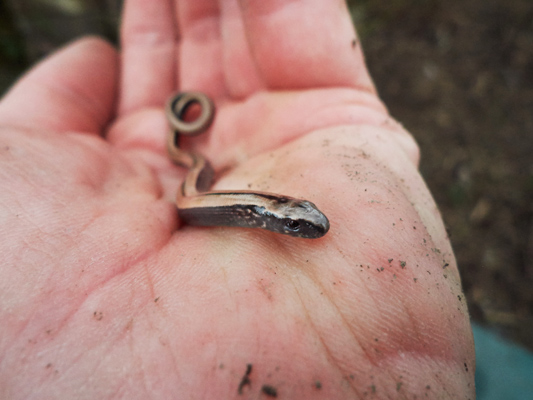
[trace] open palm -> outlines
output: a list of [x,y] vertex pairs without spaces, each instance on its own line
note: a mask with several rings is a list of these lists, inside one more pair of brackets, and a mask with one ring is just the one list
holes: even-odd
[[[126,0],[120,60],[115,50],[99,39],[82,39],[50,57],[27,74],[0,103],[0,200],[2,261],[0,271],[0,399],[62,398],[195,399],[256,398],[272,396],[289,399],[404,398],[473,398],[473,342],[455,261],[436,206],[417,171],[418,153],[415,142],[389,115],[377,96],[364,65],[361,49],[343,1],[156,1]],[[332,227],[325,237],[315,240],[298,239],[255,229],[190,227],[180,225],[172,199],[186,172],[171,164],[165,152],[164,102],[176,89],[208,92],[217,106],[217,116],[210,132],[185,143],[209,157],[219,174],[215,189],[249,189],[276,192],[313,201],[328,217]]]

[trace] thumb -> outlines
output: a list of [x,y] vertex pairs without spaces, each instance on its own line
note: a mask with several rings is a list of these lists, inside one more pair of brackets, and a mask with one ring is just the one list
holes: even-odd
[[100,132],[112,116],[117,87],[118,58],[115,50],[103,40],[95,38],[84,38],[68,45],[45,59],[30,70],[15,84],[0,103],[0,124],[25,128],[64,131]]

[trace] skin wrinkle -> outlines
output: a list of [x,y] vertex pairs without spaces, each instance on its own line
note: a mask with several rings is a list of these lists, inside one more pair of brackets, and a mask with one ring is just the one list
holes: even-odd
[[[52,92],[53,93],[49,95],[63,98],[65,102],[70,102],[78,104],[82,114],[86,116],[87,122],[82,123],[79,125],[87,128],[83,130],[89,130],[88,127],[97,126],[100,133],[106,125],[107,121],[111,119],[113,115],[109,115],[108,120],[103,120],[98,117],[103,111],[107,110],[107,105],[96,102],[84,95],[83,91],[83,87],[61,86],[58,87],[55,82],[46,82],[39,78],[35,85],[41,85],[44,90]],[[49,130],[55,130],[63,123],[60,119],[57,127],[55,129],[56,124],[54,120],[51,116],[46,116],[46,119],[41,121],[37,121],[37,123],[48,126]]]
[[[291,275],[288,276],[304,310],[308,321],[315,328],[314,330],[327,353],[332,361],[333,360],[332,366],[341,372],[341,366],[336,357],[334,356],[326,342],[322,336],[317,333],[321,330],[316,328],[314,321],[298,288]],[[352,334],[352,335],[358,344],[360,349],[364,352],[364,350],[359,339],[341,312],[338,305],[334,302],[333,302],[328,290],[326,288],[321,282],[321,280],[309,276],[308,278],[313,281],[316,287],[320,289],[321,294],[327,298],[329,303],[337,312],[337,313],[341,318],[344,324]],[[295,258],[294,254],[300,254],[300,253],[292,250],[284,252],[290,255],[294,265],[302,264],[305,267],[301,270],[316,270],[316,268],[311,268],[308,263],[303,264]],[[354,391],[360,396],[354,385],[351,382],[350,385]]]
[[[51,137],[61,145],[66,146],[70,145],[71,153],[67,158],[76,158],[76,167],[67,178],[71,177],[66,182],[64,179],[60,181],[62,188],[70,190],[70,186],[75,186],[83,183],[83,187],[95,190],[106,185],[102,181],[106,182],[110,180],[111,174],[117,169],[103,168],[103,163],[106,167],[110,164],[107,160],[109,153],[114,151],[108,148],[98,149],[98,152],[90,157],[85,157],[82,153],[81,147],[89,147],[95,150],[102,144],[101,139],[95,139],[89,136],[81,136],[74,134],[57,135],[50,133]],[[31,143],[32,147],[30,151],[36,157],[41,157],[41,151],[48,150],[49,146],[43,147],[41,137],[35,135]],[[56,202],[61,200],[56,188],[49,188],[50,193]],[[129,166],[125,168],[126,164],[123,162],[121,174],[124,175],[132,170]],[[93,168],[88,172],[82,169],[87,165],[97,165],[99,168]],[[66,175],[63,172],[58,170],[58,176]],[[37,179],[34,172],[32,179]],[[95,172],[99,172],[97,176],[94,176]],[[67,139],[74,142],[68,143]],[[25,158],[31,158],[30,154]]]
[[122,399],[128,392],[127,393],[128,386],[128,382],[124,380],[124,383],[120,385],[117,385],[116,389],[113,391],[109,392],[109,394],[108,398],[113,399]]
[[[222,116],[230,112],[229,118],[237,121],[237,125],[244,128],[255,120],[249,116],[259,114],[263,110],[270,109],[276,98],[283,102],[291,92],[279,92],[273,95],[257,94],[242,104],[232,105],[235,110],[240,106],[246,107],[248,111],[238,115],[234,115],[225,107],[221,108],[219,118],[215,119],[213,130],[221,130],[229,134],[215,137],[209,134],[193,139],[193,146],[201,153],[205,154],[209,160],[213,162],[216,169],[220,169],[221,165],[226,167],[254,156],[259,152],[254,148],[260,145],[262,153],[295,142],[307,132],[319,131],[327,126],[331,125],[330,120],[335,119],[336,125],[349,128],[351,124],[355,123],[359,124],[367,122],[376,127],[380,125],[382,120],[378,113],[369,121],[370,114],[353,106],[361,105],[358,95],[354,100],[347,98],[345,111],[339,112],[342,107],[337,105],[329,109],[323,101],[319,102],[321,92],[317,90],[315,106],[318,112],[310,111],[308,106],[305,112],[311,116],[298,123],[292,123],[287,126],[278,124],[270,126],[257,133],[258,137],[249,137],[251,142],[245,143],[246,156],[238,160],[225,160],[229,157],[220,153],[221,146],[237,145],[238,141],[232,138],[233,132],[237,135],[238,130],[233,126],[227,126],[225,119],[221,120]],[[293,113],[300,113],[299,97],[282,107],[271,111],[276,113],[268,119],[284,121],[283,115]],[[278,138],[272,136],[272,132],[285,132],[290,130],[291,134]],[[363,120],[354,121],[350,116],[359,111],[363,116]],[[265,147],[264,140],[267,135],[270,144]],[[375,107],[380,107],[378,102]],[[397,130],[393,125],[392,130]],[[344,91],[348,94],[352,91]],[[345,116],[340,119],[339,115]],[[222,142],[221,138],[226,138]]]
[[179,29],[180,32],[183,36],[184,31],[189,31],[191,25],[206,18],[220,18],[220,12],[218,4],[216,2],[207,0],[198,0],[194,2],[178,2],[175,8],[175,14],[178,21]]
[[[310,129],[306,126],[304,127],[306,132],[321,129],[332,125],[329,123],[330,115],[334,115],[335,125],[340,126],[344,126],[365,124],[379,126],[378,122],[382,120],[383,114],[379,111],[377,111],[363,105],[353,103],[351,104],[335,105],[334,108],[329,109],[320,109],[313,115],[313,119],[308,121],[312,128]],[[301,132],[297,132],[295,136],[297,137],[301,137],[303,130]],[[287,142],[281,144],[287,144]]]
[[[133,2],[129,1],[126,3],[124,19],[129,17],[130,23],[121,25],[121,40],[128,43],[128,48],[137,49],[157,47],[161,45],[166,46],[170,45],[174,46],[175,42],[179,37],[176,30],[174,30],[172,24],[166,24],[165,21],[159,21],[156,25],[153,19],[147,18],[147,15],[141,15],[132,7]],[[143,14],[161,14],[161,9],[165,8],[165,12],[175,13],[174,1],[164,1],[168,7],[162,7],[156,1],[150,1],[153,5],[153,9],[149,10],[145,9]],[[161,29],[161,24],[164,24],[164,29]],[[131,17],[133,13],[136,13],[135,17]]]
[[[414,347],[410,346],[407,347],[403,346],[406,351],[427,352],[428,350],[427,345],[419,341],[414,341],[410,344],[419,344]],[[393,325],[392,328],[397,331],[404,325],[410,326],[410,328],[418,332],[418,325],[415,319],[412,324],[407,323],[404,321],[401,326]],[[393,317],[394,313],[388,311],[384,314],[382,309],[381,311],[382,315],[385,319],[384,320],[384,325],[387,325],[387,321],[391,318],[386,317],[389,316]],[[382,353],[390,353],[395,354],[390,350],[397,348],[398,346],[402,347],[400,343],[392,347],[392,349],[382,348]],[[440,357],[442,356],[442,352],[437,352],[436,354]],[[402,301],[402,303],[406,310],[408,310],[406,305]],[[422,337],[419,331],[418,335],[421,339]],[[376,308],[378,310],[381,308],[377,305]],[[397,293],[395,290],[393,294]],[[435,353],[430,351],[428,353]],[[382,341],[381,344],[385,344]],[[390,307],[387,308],[390,309]]]
[[188,43],[190,42],[197,45],[201,43],[209,42],[213,41],[217,43],[219,42],[219,17],[216,13],[212,15],[205,15],[198,19],[189,21],[185,30],[182,34],[182,41]]
[[[112,350],[116,342],[111,341],[106,348],[107,351],[100,353],[104,356],[96,358],[96,362],[93,362],[92,367],[88,368],[87,376],[98,376],[98,372],[101,368],[105,368],[105,364],[107,363],[109,357],[113,354]],[[92,383],[90,379],[85,380],[81,380],[81,381],[77,379],[77,383],[78,381],[80,386],[78,389],[78,393],[90,393],[92,388]],[[84,355],[81,352],[77,357],[70,361],[70,365],[74,366],[78,364],[78,362],[83,362],[85,359]],[[120,386],[119,384],[113,392],[113,390],[109,393],[116,393],[120,391]],[[69,370],[68,368],[66,371],[62,371],[62,374],[65,376]],[[126,386],[126,383],[122,384]]]
[[[112,350],[114,343],[110,342],[106,349],[108,351],[101,353],[106,355],[102,357],[98,357],[93,365],[89,370],[87,374],[89,376],[96,376],[99,369],[103,366],[110,354],[112,354]],[[67,375],[70,370],[74,368],[78,363],[83,362],[86,358],[84,354],[80,352],[77,356],[70,360],[69,367],[62,371],[61,372],[63,376]],[[83,387],[90,389],[91,381],[78,381],[81,386],[79,389],[80,394],[84,392]]]
[[[63,318],[63,322],[54,329],[57,331],[61,330],[61,327],[66,325],[75,313],[75,311],[74,312],[65,318]],[[80,308],[81,304],[83,304],[83,300],[79,305],[72,308],[73,310],[76,310]],[[111,282],[112,277],[109,277],[108,281],[107,281],[108,283]],[[95,287],[98,286],[100,285],[95,285]],[[86,298],[89,299],[89,296]],[[116,277],[116,274],[115,275]]]
[[[53,253],[50,251],[43,251],[45,250],[38,251],[36,242],[28,238],[24,238],[23,240],[29,252],[38,254],[38,258],[42,260],[48,259],[52,259],[52,255],[57,256],[59,253]],[[30,292],[32,292],[30,296],[37,297],[39,292],[41,292],[48,286],[46,282],[51,280],[52,272],[45,277],[40,276],[39,282],[41,282],[39,286],[35,288]],[[35,309],[31,309],[32,312],[22,326],[18,327],[16,334],[12,337],[16,337],[21,334],[35,317],[37,314],[39,317],[39,312]],[[44,235],[37,235],[36,240],[38,241],[47,242],[42,236]],[[13,266],[17,265],[22,262],[19,260],[23,257],[19,257],[19,259],[13,261],[11,264]],[[20,277],[23,273],[23,270],[15,267]],[[27,258],[27,254],[26,253],[23,258]],[[37,273],[41,272],[38,269]]]
[[[129,340],[129,348],[132,355],[133,361],[136,365],[139,365],[140,370],[138,373],[138,379],[135,380],[141,383],[141,387],[136,390],[142,390],[145,396],[152,393],[150,382],[148,378],[149,374],[148,372],[151,370],[151,366],[147,365],[143,361],[142,357],[138,355],[143,353],[142,351],[138,351],[139,347],[133,338],[133,335],[130,335]],[[153,326],[150,327],[153,328]]]
[[[292,138],[287,138],[287,141],[283,141],[278,145],[283,146],[301,138],[305,133],[310,132],[317,131],[326,127],[330,127],[332,126],[327,115],[335,114],[334,118],[336,122],[334,126],[345,126],[366,124],[371,125],[379,125],[376,123],[378,118],[373,118],[374,113],[370,112],[365,112],[366,110],[375,111],[365,105],[356,103],[348,103],[343,105],[347,108],[345,108],[341,105],[337,104],[332,108],[328,109],[321,105],[317,112],[311,114],[313,119],[308,120],[304,126],[302,123],[300,130],[295,132]],[[358,120],[354,121],[351,117],[351,115],[359,114]],[[379,110],[375,115],[380,116]]]
[[167,51],[174,48],[176,43],[177,37],[170,37],[165,33],[163,33],[158,30],[148,26],[143,26],[132,34],[133,33],[128,33],[128,40],[133,45],[139,47],[135,50],[141,52],[143,48],[145,49]]
[[169,358],[171,362],[172,368],[172,376],[176,376],[179,380],[179,359],[176,355],[174,350],[173,352],[173,347],[167,344],[165,345],[169,347],[169,352],[170,356]]
[[[140,254],[134,259],[130,260],[131,266],[127,269],[123,269],[119,271],[117,269],[117,273],[109,277],[108,283],[112,279],[123,274],[123,273],[135,268],[140,264],[144,262],[153,257],[150,253],[152,253],[155,245],[155,249],[160,250],[168,246],[168,242],[163,239],[159,245],[153,244],[149,249],[147,248],[144,253]],[[171,236],[170,231],[168,236],[169,240]]]
[[227,269],[223,267],[220,267],[220,269],[224,278],[224,282],[225,284],[224,286],[226,290],[226,294],[229,298],[233,304],[233,308],[236,309],[237,308],[236,301],[235,297],[232,291],[231,291],[228,279]]
[[[331,361],[330,366],[339,372],[339,375],[344,377],[345,375],[342,370],[341,364],[336,356],[334,356],[322,335],[318,334],[320,330],[316,328],[316,325],[308,310],[297,286],[293,284],[296,293],[305,312],[306,317],[310,324],[314,329],[315,333],[319,340],[328,357]],[[346,321],[340,312],[338,308],[334,303],[330,297],[326,289],[319,281],[315,281],[316,287],[322,289],[321,294],[326,296],[329,301],[329,303],[333,308],[337,310],[337,314],[340,315],[345,325],[346,325]],[[354,383],[346,380],[351,388],[356,394],[359,398],[362,398]],[[356,336],[354,336],[355,341],[359,344],[359,348],[364,351],[362,348],[361,344]]]
[[[351,335],[358,344],[361,350],[365,355],[367,360],[375,367],[380,367],[381,363],[378,362],[377,358],[373,356],[372,352],[373,348],[371,347],[367,348],[363,346],[364,340],[361,340],[361,337],[356,332],[352,325],[345,316],[340,310],[339,306],[336,305],[337,310],[347,328]],[[361,281],[362,285],[362,288],[366,289],[368,297],[373,300],[375,308],[379,310],[379,303],[374,297],[373,293],[368,288],[365,283],[365,281]],[[390,382],[394,382],[395,379],[392,370],[386,372],[383,376],[388,376]],[[351,386],[355,388],[351,383]],[[357,392],[359,396],[361,395]]]
[[[138,356],[143,352],[137,350],[138,346],[135,342],[132,335],[130,335],[129,340],[130,345],[129,346],[133,359],[134,363],[140,366],[140,370],[139,373],[140,377],[137,381],[141,381],[141,386],[140,390],[142,390],[146,395],[151,393],[150,386],[148,382],[148,376],[147,372],[150,368],[147,369],[142,357]],[[150,327],[153,329],[154,328],[150,323]]]
[[[355,96],[351,93],[347,93],[347,95],[350,94],[344,101],[335,103],[336,102],[331,102],[332,105],[339,106],[343,106],[358,107],[363,109],[367,109],[378,112],[384,117],[388,117],[388,112],[384,104],[373,96],[372,94],[362,93],[353,93]],[[332,90],[336,90],[340,91],[344,88],[331,88]],[[347,91],[352,92],[352,90],[348,90],[344,89]]]
[[[399,303],[405,314],[407,315],[410,328],[410,330],[414,331],[414,335],[422,345],[421,344],[422,349],[418,350],[424,350],[426,346],[424,340],[421,339],[425,336],[422,336],[420,331],[418,327],[418,322],[416,318],[415,318],[409,308],[405,304],[402,299],[399,299]],[[417,356],[421,356],[418,353]]]
[[[160,73],[170,75],[171,84],[165,85],[165,94],[161,94],[157,96],[151,94],[151,91],[144,86],[151,86],[150,78],[154,76],[145,76],[143,80],[135,89],[135,93],[132,93],[140,98],[151,97],[148,106],[155,107],[160,107],[161,104],[171,93],[172,88],[176,86],[174,74],[166,71]],[[130,49],[127,53],[123,52],[123,63],[125,63],[128,58],[132,58],[136,56],[135,52],[141,55],[149,51],[152,53],[159,53],[159,58],[174,58],[175,46],[172,42],[166,46],[160,45],[157,47],[150,46],[149,49]],[[138,111],[142,111],[148,105],[141,106],[132,102],[131,104],[119,103],[118,113],[121,118],[134,113]],[[136,71],[131,71],[129,75],[134,75]],[[173,71],[176,68],[166,68]],[[173,53],[170,56],[169,53]]]
[[[84,354],[80,353],[76,356],[67,364],[63,363],[63,365],[57,362],[65,361],[60,358],[56,359],[52,359],[53,356],[49,356],[48,353],[54,353],[50,351],[48,352],[43,351],[41,360],[44,366],[50,364],[53,370],[60,374],[58,378],[57,374],[52,376],[46,375],[41,375],[40,378],[36,377],[43,385],[52,380],[61,382],[66,374],[68,374],[71,370],[75,370],[75,366],[79,363],[77,362],[84,360]],[[64,320],[62,325],[52,333],[44,337],[51,342],[55,340],[56,347],[62,349],[62,343],[58,343],[57,339],[61,332],[61,328],[69,323],[73,315]],[[37,345],[37,340],[34,344]],[[91,376],[93,371],[92,370],[90,374]],[[42,343],[38,344],[42,346]],[[58,353],[60,354],[61,350]]]
[[[117,344],[119,345],[119,349],[123,347],[125,337],[130,339],[127,341],[130,350],[129,355],[134,356],[138,353],[134,351],[132,331],[130,323],[136,317],[132,314],[129,321],[125,326],[126,329],[121,329],[113,322],[110,332],[108,334],[113,336],[115,338],[102,350],[102,342],[98,342],[97,347],[95,350],[104,355],[103,357],[98,357],[88,376],[96,375],[95,373],[102,367],[104,369],[110,357],[115,357],[113,349],[116,349]],[[104,315],[102,321],[93,321],[94,324],[100,324],[98,326],[99,330],[105,329],[102,324],[110,324],[109,315],[114,315],[115,309],[108,312],[103,311]],[[85,358],[85,354],[81,353],[69,362],[70,365],[76,365],[79,361],[83,361]],[[106,286],[113,284],[110,280],[106,284],[101,286],[98,291],[101,293],[107,291]],[[135,309],[135,315],[138,317],[144,309],[150,305],[150,302],[144,307]],[[80,310],[89,311],[93,306],[77,307],[78,315]],[[92,302],[92,297],[89,293],[84,303]],[[101,296],[95,290],[92,293],[93,296]],[[120,386],[115,390],[120,392]],[[131,297],[137,296],[132,292]],[[88,383],[88,389],[92,386]],[[79,318],[77,314],[75,318]]]
[[[154,281],[147,264],[149,263],[143,263],[145,264],[141,267],[144,271],[144,273],[146,277],[146,283],[149,289],[151,299],[155,299],[157,295],[155,290]],[[163,249],[164,247],[168,246],[168,241],[162,245],[159,250]],[[170,239],[170,234],[169,236],[169,241]],[[148,259],[148,256],[145,258]]]

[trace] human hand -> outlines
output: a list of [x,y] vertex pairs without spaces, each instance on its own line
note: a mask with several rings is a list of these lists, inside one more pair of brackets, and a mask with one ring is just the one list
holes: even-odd
[[[405,398],[474,398],[474,351],[468,316],[455,261],[436,206],[417,170],[418,148],[408,133],[388,115],[371,82],[347,11],[342,1],[272,2],[131,0],[126,2],[120,63],[114,49],[98,39],[82,39],[50,57],[25,76],[0,103],[0,202],[3,262],[0,271],[0,399],[39,398],[218,399],[278,396],[286,399]],[[165,152],[166,122],[162,106],[170,94],[177,90],[203,90],[215,100],[218,114],[210,132],[187,143],[209,158],[217,170],[225,172],[213,188],[266,190],[311,200],[330,218],[330,233],[318,240],[302,240],[255,229],[181,227],[172,200],[186,172],[171,164]]]

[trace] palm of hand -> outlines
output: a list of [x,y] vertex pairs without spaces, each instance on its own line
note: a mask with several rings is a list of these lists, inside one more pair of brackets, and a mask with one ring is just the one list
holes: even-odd
[[[185,173],[169,163],[164,150],[165,121],[161,106],[174,87],[174,45],[171,22],[164,19],[168,10],[155,1],[150,11],[131,5],[126,15],[122,71],[118,71],[113,50],[95,39],[77,43],[40,66],[14,88],[2,103],[2,196],[4,265],[0,286],[2,310],[2,370],[5,398],[23,398],[32,393],[49,398],[79,390],[88,397],[223,398],[258,395],[262,385],[269,385],[288,398],[344,398],[351,395],[393,396],[399,393],[461,393],[472,381],[472,343],[455,263],[436,209],[416,169],[417,149],[408,135],[390,119],[376,97],[364,69],[353,79],[350,74],[363,63],[359,50],[296,72],[282,66],[291,54],[262,41],[256,30],[274,32],[275,12],[265,26],[250,27],[251,11],[243,7],[244,23],[236,23],[234,8],[228,6],[222,19],[200,18],[180,4],[182,32],[180,74],[183,89],[208,90],[220,106],[213,129],[206,138],[195,139],[194,146],[226,173],[217,181],[216,188],[268,190],[309,199],[319,205],[332,222],[331,232],[320,240],[307,241],[256,230],[180,227],[171,199]],[[159,44],[152,49],[137,36],[140,15],[147,13],[159,26]],[[98,134],[109,119],[115,92],[115,71],[122,79],[118,111],[103,140]],[[333,12],[332,17],[348,47],[353,35],[348,19]],[[220,37],[212,36],[222,23],[231,37],[219,51]],[[20,106],[32,92],[38,100],[33,114]],[[223,66],[204,61],[206,57],[226,60]],[[304,64],[311,54],[290,58]],[[286,30],[285,36],[296,41],[296,33]],[[250,45],[241,47],[244,31]],[[29,376],[36,378],[31,386],[24,380]],[[99,84],[82,86],[92,79]],[[245,375],[248,363],[254,367]]]

